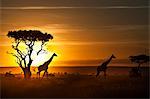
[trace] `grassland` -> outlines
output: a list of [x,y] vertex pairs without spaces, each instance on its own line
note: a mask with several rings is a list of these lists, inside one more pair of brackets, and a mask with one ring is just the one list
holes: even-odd
[[105,79],[101,74],[101,76],[97,78],[93,75],[83,75],[75,74],[77,75],[68,74],[66,75],[62,75],[40,79],[34,78],[27,80],[18,77],[10,78],[3,77],[3,75],[1,75],[1,97],[4,98],[148,98],[149,96],[149,75],[145,75],[140,78],[131,78],[126,75],[110,75]]

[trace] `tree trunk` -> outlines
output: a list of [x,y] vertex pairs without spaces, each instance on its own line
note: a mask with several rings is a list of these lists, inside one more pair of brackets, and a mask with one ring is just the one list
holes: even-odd
[[24,76],[25,79],[30,79],[31,77],[31,73],[30,68],[26,67],[27,68],[23,68]]

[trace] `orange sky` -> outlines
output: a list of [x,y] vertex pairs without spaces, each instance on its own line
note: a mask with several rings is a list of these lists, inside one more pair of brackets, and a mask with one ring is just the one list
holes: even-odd
[[[76,61],[80,62],[83,60],[89,61],[92,60],[105,59],[109,57],[112,53],[115,54],[118,59],[127,59],[129,55],[134,55],[148,52],[148,20],[147,5],[142,2],[132,5],[128,3],[118,5],[116,1],[116,6],[110,2],[106,5],[101,5],[105,2],[102,3],[98,1],[91,3],[92,1],[87,0],[87,2],[80,4],[76,2],[72,4],[71,1],[69,3],[55,2],[55,4],[53,0],[53,5],[49,4],[45,2],[41,2],[34,4],[34,0],[29,3],[23,2],[24,3],[18,2],[20,6],[16,5],[17,0],[8,3],[7,1],[3,0],[2,4],[0,8],[1,13],[0,15],[2,19],[0,23],[1,27],[0,32],[0,53],[1,55],[0,66],[16,66],[15,59],[10,55],[5,52],[11,51],[11,39],[6,36],[8,31],[12,30],[27,29],[37,29],[43,32],[47,32],[53,35],[54,39],[48,43],[47,48],[50,54],[43,54],[38,58],[34,61],[32,65],[40,65],[50,57],[53,52],[55,52],[59,55],[54,60],[51,65],[64,66],[72,66],[76,64],[68,61]],[[44,59],[39,61],[41,57]],[[92,65],[95,65],[94,60]],[[81,65],[87,65],[86,63]]]

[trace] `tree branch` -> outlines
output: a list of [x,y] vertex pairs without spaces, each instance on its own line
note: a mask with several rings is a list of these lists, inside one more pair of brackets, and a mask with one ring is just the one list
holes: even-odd
[[19,53],[22,59],[24,55],[25,56],[19,49],[18,47],[21,41],[17,40],[16,43],[17,43],[16,46],[12,45],[12,48],[18,52],[18,55]]
[[39,51],[38,50],[37,55],[39,55],[39,53],[43,50],[43,46],[45,43],[46,42],[42,41],[41,47]]
[[26,65],[29,67],[29,69],[32,63],[32,61],[33,61],[31,56],[33,51],[33,47],[35,43],[35,41],[31,41],[28,45],[29,49],[28,54],[29,59],[29,63]]
[[7,52],[7,54],[10,54],[16,57],[18,61],[17,62],[18,65],[22,68],[23,68],[22,65],[22,59],[19,59],[21,58],[17,55],[16,54]]
[[[21,56],[19,57],[23,60],[24,64],[25,68],[26,66],[26,60],[25,60],[27,55],[25,55],[22,51],[21,53],[21,49],[20,51],[18,47],[21,41],[20,40],[16,40],[16,45],[14,46],[13,44],[12,47],[13,49],[17,51],[17,53]],[[21,60],[21,62],[22,62],[22,61]]]

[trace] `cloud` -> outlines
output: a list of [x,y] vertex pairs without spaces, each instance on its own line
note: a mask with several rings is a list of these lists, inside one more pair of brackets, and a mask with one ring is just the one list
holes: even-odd
[[65,42],[59,41],[61,42],[57,42],[51,43],[50,41],[49,45],[99,45],[103,44],[101,45],[105,44],[104,45],[108,44],[109,45],[122,44],[128,44],[126,45],[133,44],[144,44],[147,42],[143,41],[129,41],[115,42],[106,42],[94,41],[90,42],[80,41],[81,42],[77,41],[63,41]]
[[[127,41],[113,42],[107,42],[93,41],[89,42],[83,41],[60,41],[62,40],[55,42],[50,42],[49,41],[48,46],[55,45],[102,45],[100,44],[104,45],[102,44],[107,45],[108,43],[108,45],[123,44],[128,44],[126,45],[133,44],[145,44],[148,42],[142,41]],[[11,46],[12,43],[10,42],[2,42],[1,41],[0,46]],[[21,46],[23,46],[22,43]]]
[[98,6],[94,7],[96,6],[91,7],[93,6],[89,7],[84,6],[86,7],[82,6],[83,7],[70,6],[57,6],[53,7],[41,6],[37,6],[31,7],[25,6],[27,7],[0,7],[0,9],[4,9],[8,10],[12,9],[17,10],[40,10],[44,9],[42,10],[53,9],[136,9],[149,8],[149,6],[102,6],[100,7]]
[[[83,66],[88,66],[86,65],[90,66],[97,65],[95,66],[99,65],[107,59],[108,58],[104,59],[96,59],[82,60],[73,60],[61,61],[57,61],[58,64],[62,64],[63,63],[64,64],[78,66],[82,65]],[[115,59],[117,60],[113,60],[111,66],[113,65],[114,66],[122,66],[131,65],[130,61],[127,59]]]

